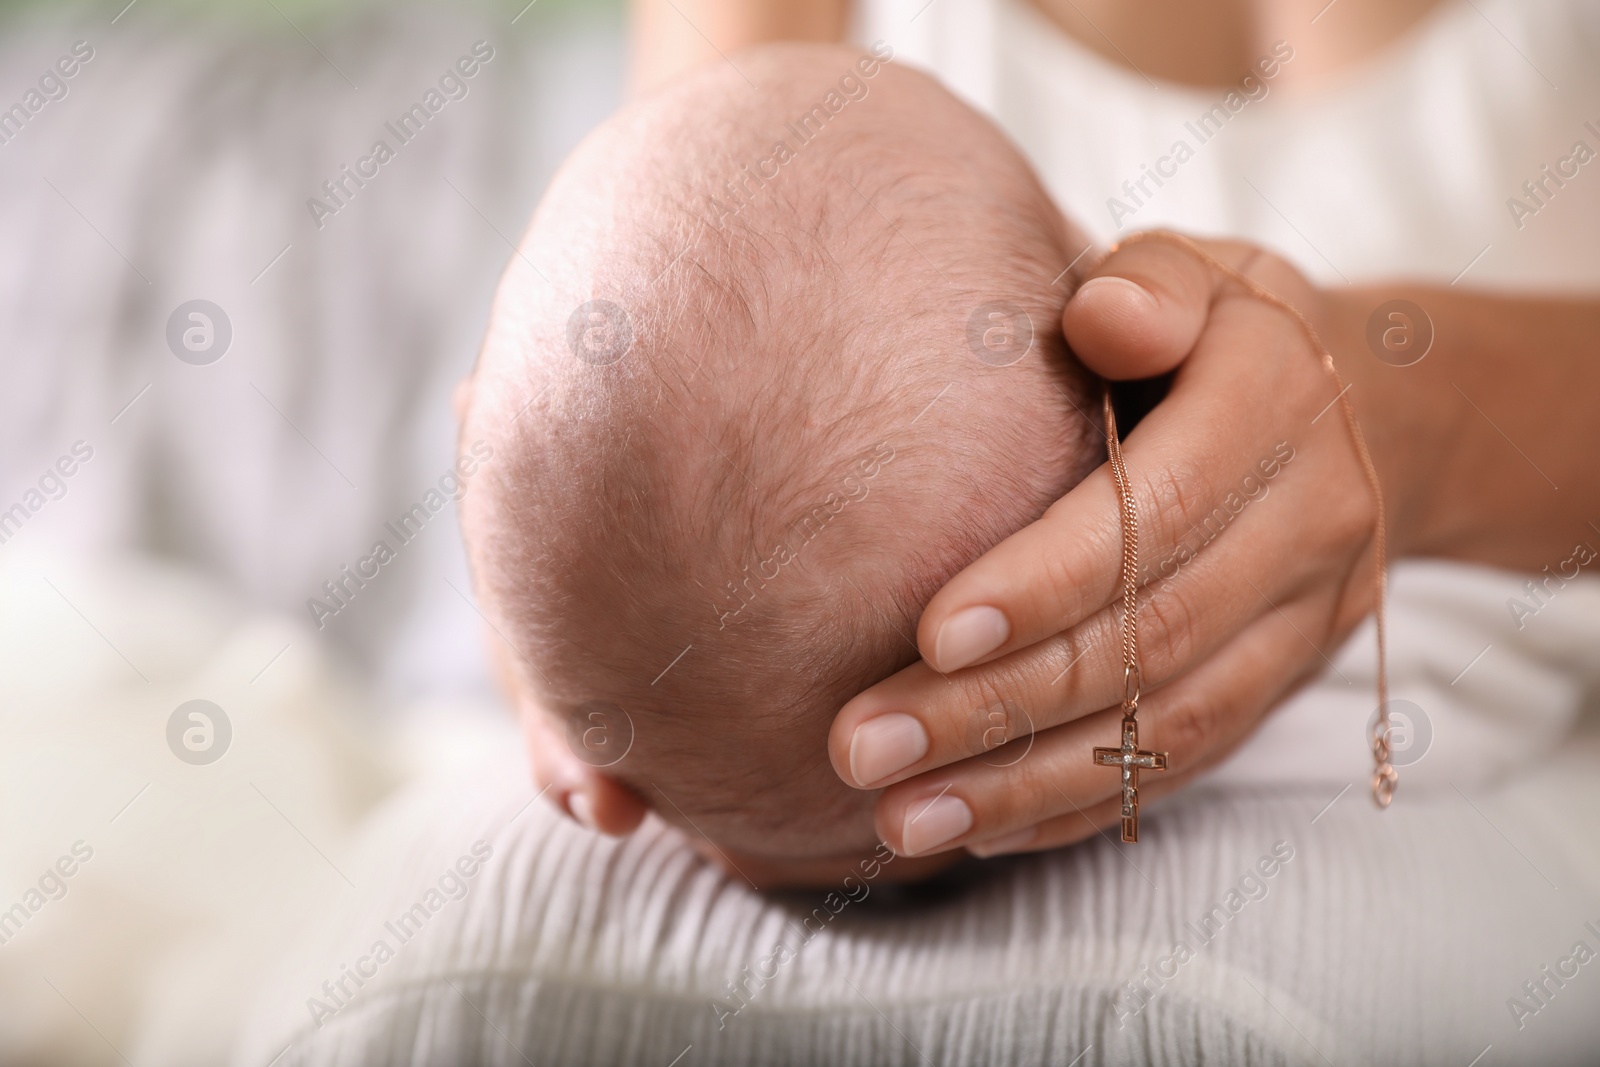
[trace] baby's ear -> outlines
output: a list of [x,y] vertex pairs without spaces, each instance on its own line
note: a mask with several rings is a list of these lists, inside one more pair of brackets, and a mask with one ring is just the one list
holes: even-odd
[[626,835],[637,829],[649,811],[648,805],[632,788],[608,775],[583,767],[581,783],[567,793],[565,807],[576,821],[598,832],[614,836]]
[[[569,746],[567,733],[558,715],[543,706],[535,694],[530,691],[512,661],[512,654],[504,641],[491,641],[493,664],[504,691],[520,718],[534,785],[561,811],[591,830],[619,837],[636,830],[650,809],[648,805],[632,788],[579,759]],[[470,377],[457,387],[457,404],[459,410],[464,389],[470,403]]]
[[553,804],[580,824],[592,830],[614,836],[626,835],[636,830],[649,810],[648,804],[631,787],[578,759],[567,746],[566,732],[530,698],[519,694],[519,702],[531,769],[535,783]]

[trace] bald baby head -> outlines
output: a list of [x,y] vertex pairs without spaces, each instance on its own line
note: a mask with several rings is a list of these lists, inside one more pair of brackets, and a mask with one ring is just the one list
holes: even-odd
[[625,756],[605,769],[670,820],[742,853],[794,857],[837,856],[873,846],[871,795],[846,788],[829,766],[825,737],[836,710],[855,693],[916,660],[915,620],[935,591],[969,561],[1037,516],[1099,462],[1085,373],[1068,357],[1058,329],[1067,286],[1053,283],[1081,247],[1011,144],[931,80],[869,53],[793,45],[752,52],[697,73],[623,111],[585,141],[554,180],[502,282],[465,411],[463,439],[493,441],[497,458],[462,513],[477,586],[489,615],[517,652],[511,663],[527,711],[578,729],[599,713],[632,736]]

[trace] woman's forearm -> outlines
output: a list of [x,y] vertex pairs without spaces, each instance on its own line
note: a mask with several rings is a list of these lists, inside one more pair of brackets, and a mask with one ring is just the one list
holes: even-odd
[[[1600,299],[1559,300],[1465,292],[1441,288],[1384,286],[1330,292],[1329,337],[1386,487],[1394,554],[1448,557],[1536,571],[1567,559],[1581,540],[1600,546],[1600,485]],[[1421,360],[1409,366],[1394,365],[1416,355],[1404,351],[1432,322],[1432,346]],[[1385,308],[1394,300],[1407,300],[1425,312],[1425,320],[1406,308]]]
[[838,42],[845,37],[850,0],[632,0],[632,83],[634,93],[649,90],[682,70],[708,60],[721,58],[740,48],[774,41]]

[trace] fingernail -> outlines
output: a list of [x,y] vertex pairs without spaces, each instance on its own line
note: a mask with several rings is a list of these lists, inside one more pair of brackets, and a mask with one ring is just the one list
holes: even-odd
[[568,794],[566,798],[566,806],[569,813],[579,824],[591,830],[597,830],[591,798],[586,793],[579,791],[575,791]]
[[965,667],[997,648],[1006,641],[1010,633],[1009,621],[999,609],[989,606],[975,606],[958,611],[942,624],[935,639],[935,668],[942,672],[954,671]]
[[1034,842],[1037,837],[1037,827],[1030,827],[1024,830],[997,838],[968,845],[966,850],[982,859],[1022,848]]
[[929,747],[929,738],[922,724],[912,716],[901,713],[889,713],[870,719],[858,726],[852,735],[849,754],[850,771],[858,786],[866,788],[915,763],[927,754]]
[[924,804],[914,806],[908,814],[902,833],[902,845],[906,855],[918,855],[936,848],[967,832],[973,824],[973,814],[966,802],[960,798],[946,794],[939,796]]
[[1142,314],[1156,311],[1159,306],[1154,296],[1135,282],[1118,276],[1106,275],[1089,280],[1079,287],[1072,299],[1079,300],[1090,294],[1093,301],[1107,300],[1126,305],[1128,309]]

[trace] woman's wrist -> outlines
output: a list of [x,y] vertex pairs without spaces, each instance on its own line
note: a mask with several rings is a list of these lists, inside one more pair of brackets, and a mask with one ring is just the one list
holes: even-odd
[[[1429,457],[1437,457],[1449,434],[1445,419],[1426,391],[1417,391],[1418,375],[1407,375],[1419,344],[1431,344],[1432,327],[1416,320],[1410,309],[1387,306],[1402,299],[1393,289],[1341,288],[1320,290],[1322,306],[1318,329],[1346,386],[1382,486],[1387,515],[1389,552],[1392,557],[1428,553],[1438,521],[1438,504],[1431,491],[1437,484]],[[1378,333],[1377,352],[1369,342],[1369,333]]]
[[1592,358],[1594,338],[1600,335],[1600,302],[1467,292],[1440,287],[1383,285],[1323,291],[1318,325],[1347,384],[1385,490],[1392,556],[1425,555],[1537,570],[1597,533],[1589,523],[1600,515],[1600,475],[1590,460],[1600,443],[1600,425],[1591,416],[1592,397],[1600,394],[1600,362]]

